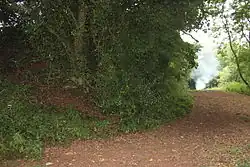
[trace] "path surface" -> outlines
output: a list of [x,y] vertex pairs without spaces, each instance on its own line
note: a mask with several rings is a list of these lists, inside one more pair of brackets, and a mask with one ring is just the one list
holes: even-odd
[[209,92],[198,92],[194,93],[195,99],[195,104],[192,113],[185,118],[176,122],[163,126],[159,129],[148,132],[124,135],[105,140],[92,141],[77,141],[67,148],[46,148],[44,158],[42,163],[52,167],[132,167],[136,166],[143,167],[193,167],[210,166],[208,167],[219,166],[224,167],[236,166],[237,161],[250,159],[250,96],[213,91]]

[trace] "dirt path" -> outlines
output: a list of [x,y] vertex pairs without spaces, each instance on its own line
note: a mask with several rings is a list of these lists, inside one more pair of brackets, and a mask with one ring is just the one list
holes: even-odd
[[236,166],[236,163],[241,160],[250,160],[250,96],[212,91],[210,92],[199,92],[193,93],[196,99],[193,111],[190,115],[183,119],[173,123],[163,126],[159,129],[148,132],[124,135],[107,140],[89,141],[75,141],[69,148],[47,148],[42,163],[45,166],[58,167],[129,167],[137,166],[142,167],[177,167],[226,166],[224,167]]

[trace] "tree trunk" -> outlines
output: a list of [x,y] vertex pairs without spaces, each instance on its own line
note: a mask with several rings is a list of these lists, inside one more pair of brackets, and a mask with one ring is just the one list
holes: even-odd
[[91,72],[95,73],[97,69],[98,64],[97,57],[96,47],[94,41],[93,37],[92,28],[93,10],[94,7],[92,2],[90,1],[92,0],[88,0],[86,3],[87,7],[86,14],[86,22],[85,26],[86,30],[86,34],[87,38],[85,38],[86,40],[86,46],[85,50],[86,50],[87,61],[87,65]]

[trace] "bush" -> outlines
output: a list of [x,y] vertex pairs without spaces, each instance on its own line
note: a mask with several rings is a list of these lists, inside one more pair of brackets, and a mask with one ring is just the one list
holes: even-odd
[[0,122],[1,126],[0,131],[0,156],[3,158],[7,158],[11,157],[16,158],[25,156],[29,158],[33,158],[40,157],[45,142],[50,144],[61,143],[72,139],[81,138],[85,138],[89,136],[89,130],[87,126],[77,111],[69,109],[65,112],[57,112],[57,108],[53,107],[42,106],[37,104],[33,104],[28,101],[30,92],[30,88],[26,86],[20,86],[11,84],[7,82],[0,82],[0,97],[1,95],[0,104]]
[[[156,127],[161,124],[175,119],[179,117],[183,116],[191,110],[192,99],[187,93],[185,88],[183,88],[183,83],[177,83],[170,80],[167,85],[157,85],[152,82],[143,80],[142,78],[124,75],[124,74],[120,76],[102,76],[98,82],[98,95],[97,100],[99,105],[102,109],[105,114],[110,115],[115,115],[121,117],[120,124],[120,129],[123,131],[128,132],[151,128]],[[110,71],[107,75],[113,74]]]
[[[145,7],[139,8],[135,11],[127,14],[123,23],[122,29],[109,41],[105,45],[100,51],[100,60],[98,71],[96,75],[96,90],[95,100],[97,104],[106,115],[115,115],[121,118],[120,121],[121,130],[127,132],[156,127],[161,124],[184,115],[191,110],[192,99],[187,93],[187,79],[191,70],[196,64],[194,61],[198,47],[184,42],[181,38],[176,27],[172,24],[174,20],[179,21],[169,10],[156,3],[149,8]],[[109,22],[112,23],[109,27],[113,28],[113,22]],[[114,29],[115,33],[118,30]]]
[[230,82],[232,83],[228,83],[227,86],[226,84],[224,89],[226,90],[226,91],[239,93],[242,94],[250,95],[250,91],[249,89],[245,84],[237,82]]
[[[161,124],[184,115],[191,110],[192,99],[187,95],[187,79],[191,69],[195,64],[193,61],[196,53],[196,49],[193,45],[183,42],[180,38],[179,34],[172,30],[166,22],[160,22],[154,21],[155,16],[148,14],[152,19],[147,20],[147,16],[141,18],[135,23],[143,27],[135,29],[124,29],[122,33],[122,37],[119,37],[115,44],[112,43],[112,49],[107,49],[103,51],[100,61],[100,69],[97,74],[96,83],[96,102],[105,114],[110,115],[115,115],[120,117],[121,130],[127,132],[156,127]],[[163,19],[165,18],[165,12],[161,12],[157,14]],[[158,30],[159,26],[166,31],[159,33]],[[150,39],[143,34],[154,34]],[[162,40],[161,45],[157,43]],[[142,28],[145,33],[141,32]],[[153,13],[157,13],[156,9]]]

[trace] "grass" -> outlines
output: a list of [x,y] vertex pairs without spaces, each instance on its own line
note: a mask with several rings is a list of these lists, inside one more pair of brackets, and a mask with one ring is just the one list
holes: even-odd
[[220,87],[208,88],[205,90],[216,90],[229,92],[233,92],[247,95],[250,95],[250,90],[245,84],[237,82],[231,82],[229,83],[228,83]]
[[42,154],[45,145],[65,144],[76,139],[86,139],[110,136],[114,131],[111,132],[111,123],[106,120],[100,120],[88,117],[84,117],[77,111],[71,108],[64,109],[51,106],[46,106],[29,101],[31,87],[21,85],[17,85],[4,81],[0,82],[0,125],[1,123],[0,132],[0,159],[34,158],[40,158]]
[[223,87],[224,90],[229,92],[233,92],[247,95],[250,95],[250,91],[249,89],[245,84],[237,82],[233,82],[229,83]]

